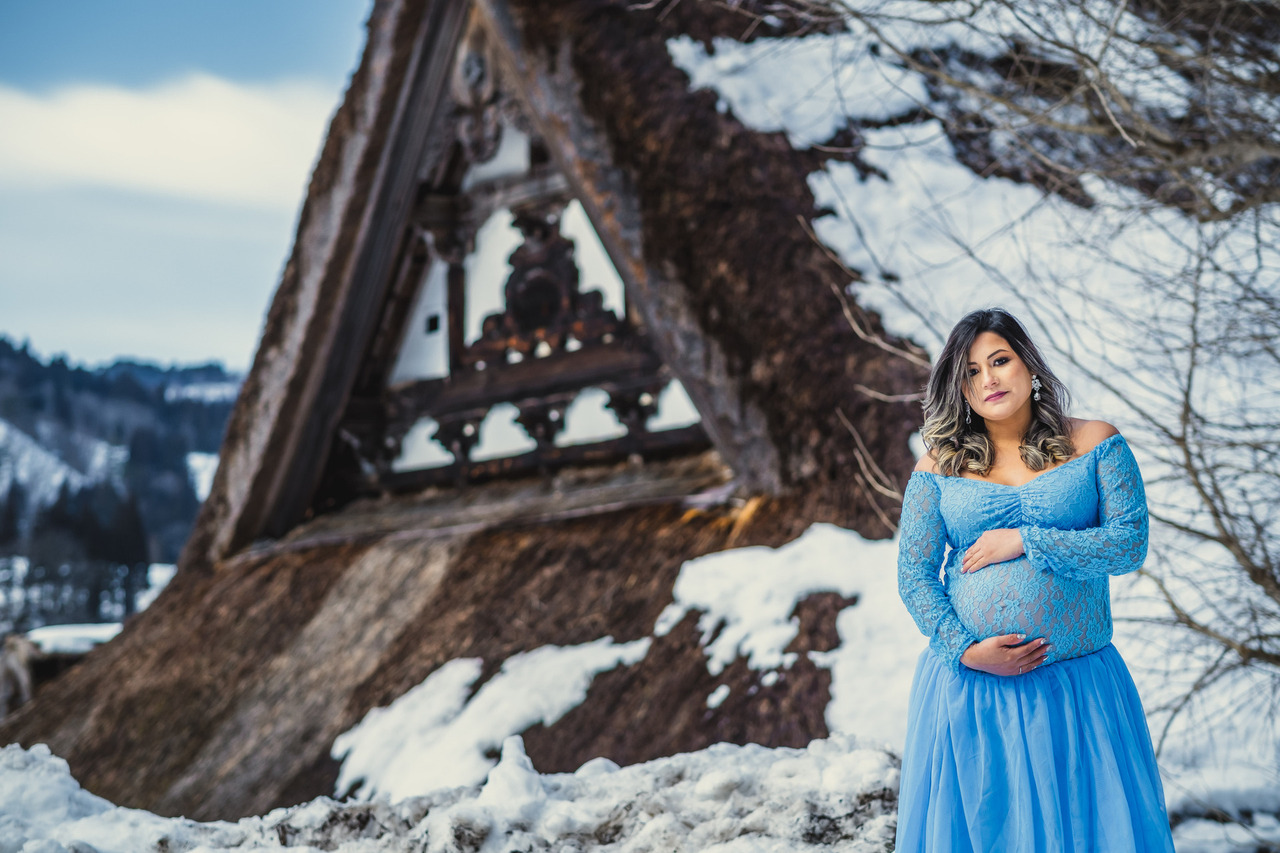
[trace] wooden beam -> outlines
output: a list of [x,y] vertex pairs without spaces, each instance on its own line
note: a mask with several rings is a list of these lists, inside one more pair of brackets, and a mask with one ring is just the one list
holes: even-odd
[[543,167],[521,176],[497,179],[478,184],[462,194],[430,193],[420,199],[415,211],[415,220],[426,229],[449,227],[464,221],[473,228],[479,228],[495,211],[505,208],[509,209],[531,201],[569,194],[569,183],[561,173],[553,169]]
[[582,204],[625,285],[629,304],[635,305],[659,356],[681,381],[701,415],[707,434],[742,486],[751,491],[781,492],[785,480],[778,451],[770,436],[764,411],[749,398],[741,372],[732,371],[720,345],[705,329],[686,288],[656,267],[645,254],[643,224],[634,181],[616,163],[605,130],[587,115],[578,94],[583,84],[576,77],[571,44],[563,40],[553,52],[533,48],[525,34],[531,27],[509,0],[475,0],[475,5],[493,39],[506,83],[516,94]]
[[687,427],[648,433],[640,437],[630,435],[603,442],[554,448],[548,451],[531,451],[521,455],[466,463],[460,467],[456,464],[441,467],[395,473],[386,478],[383,485],[392,493],[404,493],[422,490],[431,486],[449,485],[461,480],[469,483],[542,471],[549,472],[571,465],[602,464],[619,461],[637,453],[646,459],[661,459],[676,455],[706,450],[711,445],[698,423]]
[[398,420],[439,415],[491,405],[500,402],[545,397],[594,386],[617,385],[658,378],[662,367],[660,360],[649,350],[618,344],[572,353],[558,353],[488,370],[464,372],[445,379],[427,380],[399,386],[387,393],[387,417]]
[[416,239],[410,226],[423,153],[431,142],[432,130],[440,128],[447,102],[453,54],[469,12],[467,0],[433,0],[424,16],[413,61],[398,103],[396,121],[376,170],[375,184],[351,250],[342,291],[321,322],[327,321],[321,359],[313,366],[307,379],[311,398],[292,414],[294,431],[292,445],[273,469],[275,475],[262,517],[245,517],[238,529],[235,544],[242,545],[262,536],[279,537],[303,518],[327,458],[329,446],[374,333],[405,241]]
[[386,288],[390,270],[379,279],[367,263],[377,239],[401,240],[403,227],[389,214],[393,199],[387,188],[398,140],[412,134],[406,127],[409,85],[423,67],[423,56],[437,42],[448,44],[469,8],[468,0],[376,0],[370,15],[366,48],[343,101],[331,123],[300,214],[292,252],[266,317],[254,361],[229,420],[212,489],[202,507],[179,562],[182,571],[210,571],[220,560],[267,533],[279,531],[304,511],[360,360],[370,321],[367,311],[347,315],[347,308],[368,299],[361,287]]

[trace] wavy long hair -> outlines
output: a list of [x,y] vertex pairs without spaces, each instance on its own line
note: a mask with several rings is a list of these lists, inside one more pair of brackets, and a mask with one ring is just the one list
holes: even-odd
[[1046,364],[1042,355],[1018,320],[1000,307],[972,311],[963,317],[952,330],[931,372],[926,389],[922,437],[927,448],[932,451],[939,469],[946,476],[958,476],[964,471],[986,476],[994,463],[995,449],[982,418],[974,412],[971,423],[965,423],[966,405],[963,389],[972,380],[967,372],[968,354],[977,336],[988,331],[1003,337],[1033,375],[1040,379],[1040,400],[1031,402],[1031,421],[1019,447],[1021,459],[1030,470],[1041,471],[1074,455],[1067,415],[1070,400],[1068,391]]

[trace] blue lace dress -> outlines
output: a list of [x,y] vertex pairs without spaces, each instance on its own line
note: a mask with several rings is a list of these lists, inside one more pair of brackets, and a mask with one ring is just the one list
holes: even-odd
[[[1116,434],[1083,455],[1044,472],[1020,487],[916,471],[906,489],[900,526],[899,587],[903,601],[930,643],[919,659],[912,688],[900,787],[897,852],[1031,853],[1035,851],[1173,851],[1163,794],[1143,709],[1126,666],[1111,643],[1109,576],[1139,569],[1147,551],[1147,507],[1141,476],[1129,446]],[[1047,638],[1053,647],[1044,665],[1022,676],[1002,677],[967,669],[959,659],[972,642],[1009,632]],[[1026,555],[967,574],[958,570],[964,552],[985,530],[1019,528]]]

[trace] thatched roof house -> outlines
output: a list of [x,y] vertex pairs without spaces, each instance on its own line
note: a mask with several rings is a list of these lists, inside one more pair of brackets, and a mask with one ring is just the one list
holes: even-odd
[[[153,607],[0,728],[0,740],[49,743],[88,788],[119,803],[202,818],[242,816],[332,791],[338,767],[329,754],[335,737],[457,657],[482,658],[485,679],[513,654],[543,646],[648,637],[684,560],[734,546],[783,543],[824,519],[877,538],[890,536],[897,510],[891,493],[913,465],[906,438],[919,424],[919,404],[894,398],[923,384],[918,349],[882,338],[877,319],[841,297],[849,276],[805,227],[818,212],[806,180],[820,155],[740,124],[671,62],[666,40],[785,30],[794,21],[754,21],[718,4],[636,4],[619,0],[376,0],[363,60],[333,121],[303,208],[294,245],[222,449],[220,468],[172,584]],[[571,769],[597,754],[628,763],[724,740],[799,745],[824,734],[829,675],[802,655],[782,679],[764,685],[741,660],[713,678],[692,616],[653,642],[643,660],[600,675],[584,703],[553,724],[524,732],[529,754],[540,771]],[[801,604],[795,651],[830,648],[842,599],[818,595]],[[586,390],[617,415],[611,432],[566,442]],[[679,397],[675,381],[696,408],[697,421],[659,430],[662,401]],[[487,423],[505,412],[521,427],[515,446],[486,450]],[[705,699],[718,683],[733,685],[729,701],[711,710]],[[516,242],[509,270],[483,275]],[[585,259],[597,237],[609,264]],[[593,290],[615,273],[621,292]],[[410,446],[430,447],[426,464]]]

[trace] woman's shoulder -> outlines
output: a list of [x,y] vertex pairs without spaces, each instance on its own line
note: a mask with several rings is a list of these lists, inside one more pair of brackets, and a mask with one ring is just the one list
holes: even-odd
[[1071,440],[1077,457],[1086,455],[1109,438],[1119,435],[1118,429],[1110,423],[1099,420],[1089,420],[1070,418]]
[[925,454],[921,456],[916,465],[913,471],[934,474],[941,474],[933,451],[929,450]]

